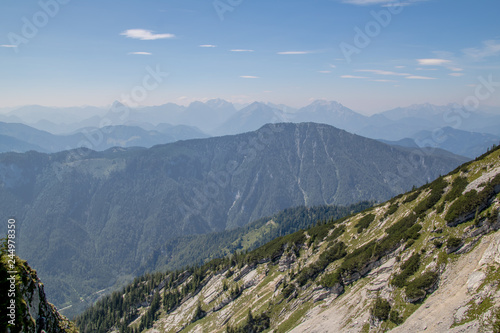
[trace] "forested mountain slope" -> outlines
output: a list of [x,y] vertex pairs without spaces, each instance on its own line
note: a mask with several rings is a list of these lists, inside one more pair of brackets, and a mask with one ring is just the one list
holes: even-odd
[[362,211],[367,208],[373,206],[374,202],[363,201],[358,203],[346,206],[336,206],[326,205],[309,207],[303,206],[288,208],[271,216],[262,218],[239,228],[209,234],[184,236],[168,240],[152,253],[148,259],[133,274],[139,276],[147,272],[178,269],[197,264],[202,264],[214,258],[220,258],[238,251],[245,251],[252,250],[278,237],[311,227],[320,221],[335,220]]
[[126,126],[122,125],[101,127],[102,128],[91,127],[79,128],[71,134],[62,134],[58,135],[36,129],[27,125],[18,123],[8,123],[0,122],[0,152],[26,152],[32,150],[39,152],[52,153],[81,147],[90,148],[96,151],[102,151],[114,147],[151,147],[158,144],[162,144],[174,142],[180,140],[210,137],[193,127],[181,125],[175,126],[167,124],[160,124],[156,126],[151,126],[150,131],[137,126]]
[[398,332],[498,332],[500,328],[500,215],[500,149],[497,148],[431,183],[350,217],[321,224],[309,229],[276,239],[251,252],[214,260],[200,267],[142,276],[122,290],[104,298],[76,320],[81,332],[344,332],[377,332],[391,330]]
[[15,215],[19,222],[19,253],[35,267],[46,284],[48,294],[57,306],[63,307],[80,302],[81,298],[131,278],[138,267],[146,263],[154,252],[167,241],[181,236],[207,233],[235,228],[290,207],[301,205],[344,205],[366,200],[381,201],[434,179],[464,162],[465,158],[441,151],[434,151],[430,154],[420,150],[391,146],[342,131],[327,125],[305,123],[268,125],[257,131],[238,135],[176,142],[147,149],[116,149],[100,152],[83,149],[50,154],[30,152],[24,154],[8,153],[0,154],[0,211],[3,219]]

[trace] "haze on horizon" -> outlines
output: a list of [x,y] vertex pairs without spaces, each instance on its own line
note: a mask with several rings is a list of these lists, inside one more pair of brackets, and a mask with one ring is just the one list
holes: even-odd
[[497,15],[500,5],[499,1],[408,0],[321,0],[314,3],[296,0],[267,2],[238,0],[192,1],[108,1],[104,4],[97,1],[43,0],[29,3],[7,0],[0,5],[1,32],[0,37],[0,108],[34,104],[50,106],[107,105],[119,100],[132,106],[159,105],[170,102],[185,105],[193,101],[221,98],[233,103],[246,103],[261,101],[298,107],[304,106],[317,99],[335,100],[358,112],[370,114],[401,106],[424,103],[438,104],[462,103],[472,96],[483,106],[500,106],[500,39]]

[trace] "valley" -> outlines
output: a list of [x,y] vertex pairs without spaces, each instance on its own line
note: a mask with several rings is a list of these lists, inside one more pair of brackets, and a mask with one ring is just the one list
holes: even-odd
[[[103,299],[79,317],[76,322],[82,332],[139,331],[154,332],[246,332],[251,330],[281,332],[313,332],[336,331],[366,332],[387,331],[402,332],[426,330],[432,332],[496,332],[500,326],[498,267],[500,263],[500,214],[500,152],[499,148],[424,186],[359,213],[337,220],[326,221],[311,228],[278,238],[251,252],[236,254],[183,270],[145,275],[123,289]],[[468,199],[464,210],[464,191],[479,177],[478,200]],[[117,317],[101,317],[115,303]]]
[[[403,147],[391,146],[325,125],[312,123],[292,124],[269,124],[256,131],[233,136],[181,141],[148,149],[140,148],[130,149],[116,148],[101,152],[82,149],[50,154],[31,152],[22,154],[8,153],[0,155],[0,210],[16,216],[19,223],[19,254],[35,267],[46,284],[49,297],[60,309],[74,304],[70,311],[78,311],[76,305],[99,290],[119,286],[132,279],[137,270],[150,269],[151,258],[168,242],[182,236],[212,233],[236,228],[293,206],[348,205],[362,201],[381,201],[428,182],[460,165],[468,159],[438,149],[429,154]],[[183,265],[195,263],[187,261]]]

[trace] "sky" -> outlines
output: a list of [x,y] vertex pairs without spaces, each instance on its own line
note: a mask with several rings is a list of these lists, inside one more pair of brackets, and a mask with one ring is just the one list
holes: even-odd
[[335,100],[360,113],[370,114],[397,107],[429,102],[433,104],[468,103],[500,107],[500,1],[496,0],[239,0],[84,0],[49,0],[31,1],[3,0],[0,4],[0,108],[34,104],[52,106],[109,105],[117,100],[135,106],[164,104],[170,102],[184,105],[193,101],[221,98],[237,104],[258,101],[277,103],[300,107],[319,99]]

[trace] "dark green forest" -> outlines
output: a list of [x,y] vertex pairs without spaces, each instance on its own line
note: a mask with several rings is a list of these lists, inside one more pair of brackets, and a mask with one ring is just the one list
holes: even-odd
[[235,252],[252,250],[267,243],[275,238],[293,233],[300,230],[309,228],[315,224],[323,224],[330,220],[335,220],[364,210],[372,206],[374,202],[363,201],[359,203],[346,206],[321,206],[307,207],[303,206],[288,208],[272,216],[262,218],[243,227],[221,232],[201,235],[186,236],[170,240],[153,252],[146,262],[134,274],[139,275],[156,270],[175,270],[189,265],[202,264],[208,260],[221,257]]

